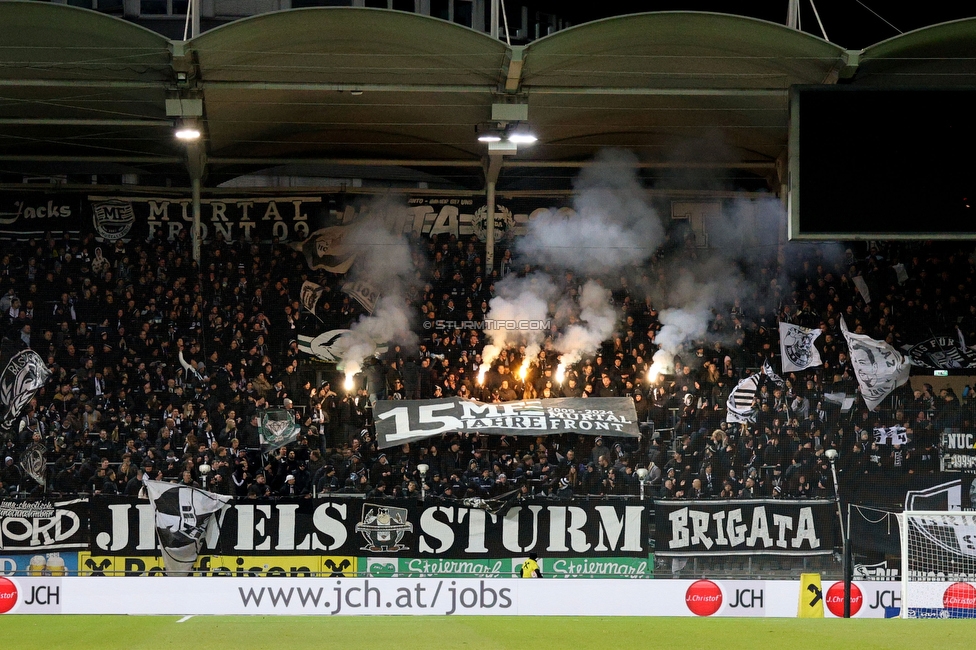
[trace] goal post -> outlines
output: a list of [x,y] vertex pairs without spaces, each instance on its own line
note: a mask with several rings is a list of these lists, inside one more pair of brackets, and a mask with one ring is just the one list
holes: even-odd
[[900,515],[902,601],[901,617],[906,618],[976,618],[976,512],[950,511],[906,511]]

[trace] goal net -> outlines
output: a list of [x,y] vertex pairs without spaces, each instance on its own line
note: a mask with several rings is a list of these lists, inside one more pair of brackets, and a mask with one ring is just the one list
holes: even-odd
[[902,616],[909,618],[976,618],[976,513],[955,511],[906,511],[903,515],[901,530],[902,560]]

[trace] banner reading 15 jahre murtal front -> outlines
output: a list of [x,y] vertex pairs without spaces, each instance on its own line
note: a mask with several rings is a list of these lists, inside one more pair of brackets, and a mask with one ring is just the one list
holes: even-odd
[[379,448],[391,447],[452,431],[471,432],[494,435],[544,435],[570,433],[627,437],[640,436],[634,401],[628,397],[610,398],[562,398],[493,403],[457,398],[426,400],[381,400],[374,405],[374,413]]

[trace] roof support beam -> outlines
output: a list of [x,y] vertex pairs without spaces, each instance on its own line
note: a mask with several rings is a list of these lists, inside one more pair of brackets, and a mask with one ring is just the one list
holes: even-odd
[[264,165],[310,164],[386,167],[482,167],[483,163],[479,160],[408,160],[386,159],[347,159],[325,158],[266,158],[226,157],[213,156],[208,158],[209,164]]
[[707,96],[732,97],[763,97],[788,99],[789,89],[753,89],[731,88],[660,88],[638,87],[572,87],[548,86],[528,87],[528,92],[533,95],[622,95],[645,96],[686,96],[690,97]]
[[169,88],[170,84],[166,82],[152,82],[117,80],[74,80],[24,79],[0,79],[0,87],[39,87],[62,88],[97,88],[120,89],[160,89],[165,90]]
[[0,161],[5,162],[51,162],[55,163],[66,162],[101,163],[157,164],[179,164],[185,162],[182,157],[164,156],[98,156],[46,155],[0,155]]
[[504,88],[506,93],[514,93],[518,91],[520,87],[524,62],[523,53],[524,55],[524,46],[514,46],[509,49],[510,55],[508,63]]
[[137,119],[106,119],[42,118],[0,118],[0,126],[82,126],[105,127],[159,127],[172,128],[175,123],[171,120]]
[[418,84],[357,84],[335,83],[299,82],[254,82],[232,81],[202,81],[197,83],[197,87],[205,90],[210,88],[226,90],[306,91],[333,92],[390,92],[445,93],[478,93],[491,94],[496,89],[490,85],[440,85]]

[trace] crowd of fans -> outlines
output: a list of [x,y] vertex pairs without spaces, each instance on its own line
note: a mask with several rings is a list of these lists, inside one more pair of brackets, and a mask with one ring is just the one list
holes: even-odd
[[[635,283],[621,282],[612,293],[620,324],[614,337],[556,381],[556,355],[544,348],[522,377],[525,348],[508,347],[481,384],[476,380],[485,341],[478,330],[439,330],[437,321],[480,321],[488,310],[496,282],[510,273],[525,273],[506,250],[492,276],[483,276],[482,243],[445,235],[411,240],[417,264],[427,269],[429,281],[413,300],[421,342],[414,350],[393,346],[382,358],[371,360],[351,391],[339,386],[334,369],[300,354],[296,337],[347,326],[364,313],[357,302],[341,291],[342,276],[309,271],[303,254],[285,243],[218,239],[204,247],[202,263],[195,265],[185,229],[178,238],[111,243],[54,237],[5,244],[0,269],[0,316],[3,325],[2,362],[28,346],[40,354],[54,374],[3,442],[0,494],[42,492],[19,464],[29,444],[40,442],[46,449],[48,493],[140,493],[143,476],[198,485],[237,496],[355,493],[371,496],[515,498],[522,496],[638,495],[638,470],[647,469],[646,495],[662,498],[778,496],[799,498],[834,494],[825,449],[839,449],[841,482],[877,473],[918,473],[938,470],[938,434],[946,427],[972,427],[974,400],[905,384],[872,413],[860,401],[848,412],[824,398],[826,393],[856,394],[856,382],[838,322],[843,314],[850,328],[900,347],[941,333],[976,341],[972,246],[926,243],[872,246],[831,256],[820,247],[801,248],[761,267],[754,295],[742,296],[730,310],[713,312],[707,340],[675,360],[675,369],[651,382],[647,374],[660,324],[658,308]],[[451,434],[393,449],[377,450],[371,430],[370,393],[382,399],[419,399],[456,395],[490,401],[567,396],[633,396],[644,433],[640,440],[580,436],[512,437]],[[784,375],[784,385],[764,381],[757,396],[758,417],[753,425],[726,425],[726,401],[737,382],[769,361],[779,370],[778,320],[821,329],[823,367]],[[267,408],[293,409],[303,429],[298,442],[266,454],[260,449],[258,414]],[[909,445],[875,445],[873,427],[903,424],[910,433]],[[325,287],[315,315],[303,310],[298,291],[307,278]],[[853,286],[855,274],[866,279],[873,300],[867,303]],[[566,273],[562,288],[572,294],[582,280]],[[642,268],[643,280],[656,278],[659,259]],[[894,264],[902,263],[908,278],[900,283]]]

